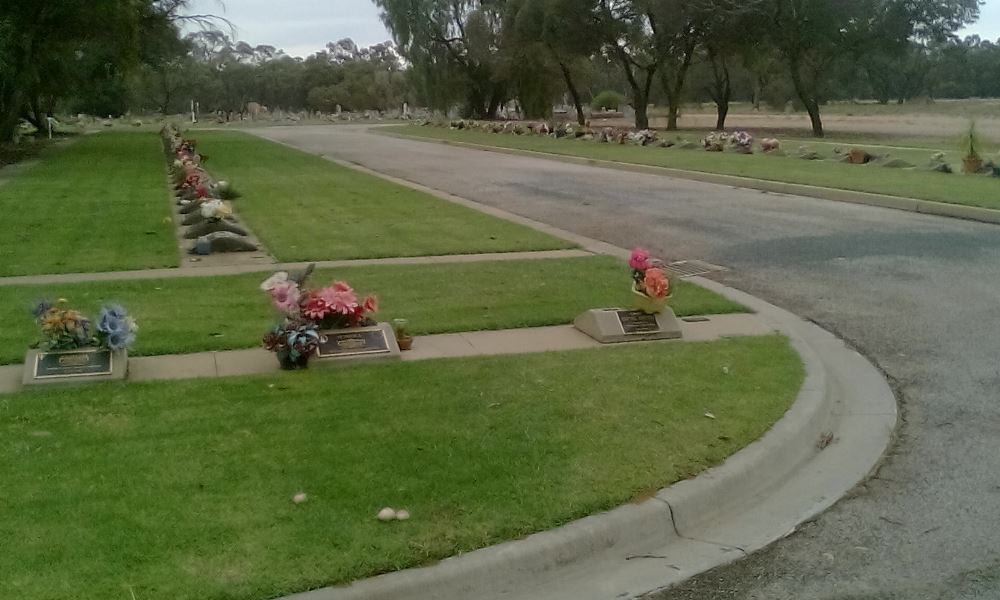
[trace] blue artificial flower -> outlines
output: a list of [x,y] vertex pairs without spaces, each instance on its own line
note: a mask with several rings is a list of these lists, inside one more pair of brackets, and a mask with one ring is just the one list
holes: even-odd
[[121,305],[113,304],[111,305],[107,305],[102,308],[102,312],[105,312],[110,315],[120,319],[124,319],[128,316],[127,312]]
[[116,351],[125,349],[131,346],[135,339],[135,335],[127,331],[118,331],[108,335],[107,342],[108,348]]
[[98,323],[98,331],[105,334],[109,334],[121,332],[129,332],[131,328],[127,319],[127,312],[121,306],[115,305],[103,307],[100,312]]
[[52,308],[53,304],[49,301],[45,300],[40,300],[35,306],[32,310],[32,314],[36,319],[40,318]]

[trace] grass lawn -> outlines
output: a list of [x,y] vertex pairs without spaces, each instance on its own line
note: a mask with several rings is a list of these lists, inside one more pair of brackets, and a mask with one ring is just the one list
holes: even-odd
[[206,166],[215,176],[230,180],[243,196],[236,204],[236,209],[274,256],[284,262],[331,259],[348,259],[561,249],[573,247],[571,243],[428,195],[384,180],[339,166],[320,157],[296,150],[241,132],[198,131],[196,137],[200,149],[210,157]]
[[164,161],[158,136],[150,134],[124,133],[100,133],[85,136],[65,148],[53,149],[40,164],[22,172],[0,187],[0,214],[4,215],[0,235],[0,276],[48,273],[125,270],[177,266],[178,254],[169,211]]
[[[317,272],[311,279],[312,284],[321,285],[335,278],[349,281],[360,293],[377,293],[381,305],[380,320],[407,317],[418,334],[540,326],[569,323],[586,309],[630,304],[626,267],[610,257],[583,257],[579,258],[431,265],[355,267]],[[276,317],[259,285],[267,273],[209,278],[178,278],[158,280],[102,282],[56,285],[0,286],[0,336],[0,364],[22,362],[25,348],[38,337],[29,309],[36,300],[65,298],[72,304],[94,315],[102,302],[121,302],[138,319],[140,330],[135,355],[148,355],[255,347]],[[680,281],[671,304],[679,315],[743,312],[747,309],[703,288]]]
[[[78,599],[201,600],[262,600],[424,563],[549,528],[627,502],[714,465],[762,435],[792,404],[803,379],[802,365],[783,337],[772,336],[705,343],[640,344],[563,353],[368,365],[241,379],[109,384],[71,390],[41,390],[0,397],[0,540],[0,597],[22,600]],[[374,516],[383,505],[410,510],[410,521],[381,524]],[[309,500],[296,506],[290,499],[301,490]]]
[[[439,139],[597,159],[673,168],[883,194],[950,203],[1000,209],[1000,180],[983,176],[948,175],[937,173],[845,164],[831,161],[807,161],[792,157],[777,157],[760,154],[710,153],[699,150],[682,150],[597,143],[536,136],[501,135],[475,131],[458,131],[442,128],[411,126],[386,128],[392,132],[433,139]],[[921,165],[929,161],[931,150],[889,150],[893,156]],[[832,143],[804,142],[818,152],[833,157]],[[799,142],[786,143],[786,149],[795,154]],[[878,154],[886,151],[872,148]]]

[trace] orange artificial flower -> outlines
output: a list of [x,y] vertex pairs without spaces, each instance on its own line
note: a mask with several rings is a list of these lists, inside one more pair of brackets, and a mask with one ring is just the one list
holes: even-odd
[[652,298],[664,298],[668,295],[670,288],[669,281],[664,271],[658,268],[651,268],[646,270],[643,285],[646,294]]

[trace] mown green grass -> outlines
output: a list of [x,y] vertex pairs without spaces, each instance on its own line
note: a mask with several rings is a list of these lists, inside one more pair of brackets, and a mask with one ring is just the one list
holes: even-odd
[[0,229],[0,276],[51,273],[125,270],[177,266],[178,255],[168,203],[164,161],[158,137],[152,134],[120,133],[101,133],[82,137],[67,147],[48,151],[41,163],[15,175],[0,187],[0,211],[4,222]]
[[[431,265],[355,267],[316,272],[310,284],[322,287],[334,278],[348,281],[361,293],[376,293],[380,300],[382,320],[405,316],[417,334],[543,326],[569,323],[586,309],[610,306],[626,306],[631,302],[627,267],[608,256],[575,258]],[[259,285],[268,273],[224,277],[98,282],[58,285],[0,286],[0,358],[0,364],[21,362],[26,347],[38,337],[29,309],[38,298],[64,299],[94,315],[102,302],[120,302],[135,316],[141,328],[133,354],[148,355],[245,348],[256,346],[276,317]],[[699,286],[679,282],[671,304],[679,315],[743,312],[747,309]]]
[[560,249],[572,247],[571,243],[541,233],[330,162],[322,158],[241,132],[197,131],[195,135],[201,151],[211,157],[205,166],[217,177],[230,180],[243,196],[236,204],[237,213],[244,218],[270,252],[282,261],[373,258]]
[[[763,434],[791,406],[803,379],[801,363],[784,338],[768,336],[707,343],[653,343],[570,352],[358,366],[239,379],[109,384],[66,390],[41,390],[0,397],[0,540],[0,597],[22,600],[106,600],[115,598],[153,600],[263,600],[425,563],[545,529],[622,504],[716,464]],[[386,524],[374,519],[383,506],[409,509],[411,520]],[[298,491],[309,495],[305,504],[291,502]]]
[[[951,175],[915,170],[890,169],[876,166],[844,164],[830,160],[808,161],[795,158],[799,142],[785,145],[791,156],[781,157],[761,154],[747,155],[609,144],[535,136],[500,135],[474,131],[463,131],[413,125],[387,128],[391,132],[431,139],[458,141],[500,147],[713,173],[873,193],[989,208],[1000,209],[1000,179],[981,176]],[[930,150],[890,150],[892,155],[922,166],[930,157]],[[835,156],[829,144],[819,143],[813,149],[829,157]],[[874,149],[876,154],[886,152]]]

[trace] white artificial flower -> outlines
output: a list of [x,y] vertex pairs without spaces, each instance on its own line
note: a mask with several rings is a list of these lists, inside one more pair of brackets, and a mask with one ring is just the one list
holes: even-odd
[[265,291],[269,291],[277,286],[277,285],[288,281],[288,272],[277,272],[260,284],[260,288]]
[[200,209],[202,216],[208,219],[215,218],[223,206],[222,201],[217,199],[214,199],[207,202],[203,203]]

